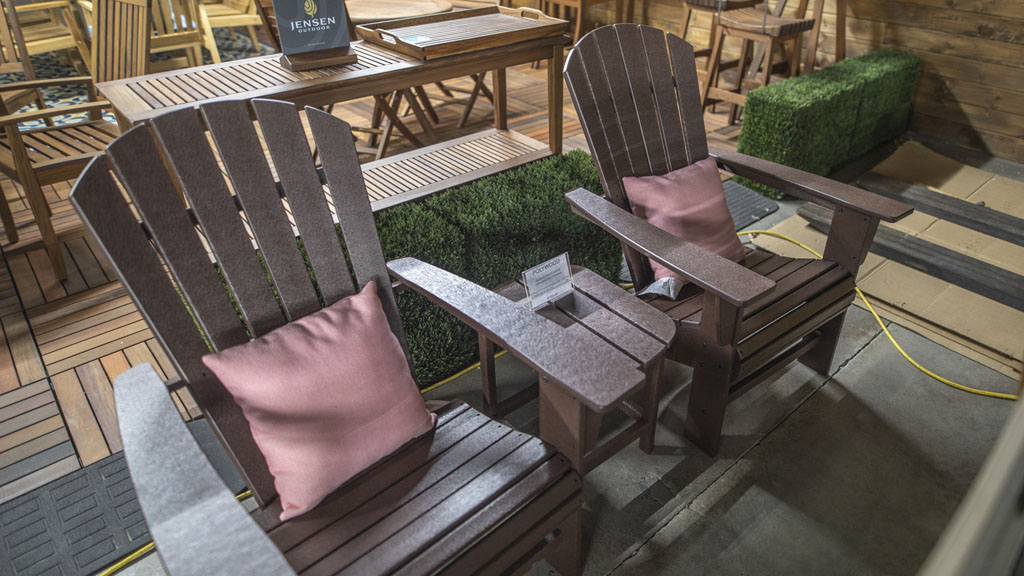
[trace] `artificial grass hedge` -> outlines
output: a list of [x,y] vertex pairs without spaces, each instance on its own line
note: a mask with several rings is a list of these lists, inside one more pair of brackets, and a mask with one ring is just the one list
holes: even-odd
[[[443,192],[421,203],[402,204],[376,213],[375,218],[385,259],[413,256],[492,289],[517,277],[522,270],[566,251],[574,264],[582,265],[610,279],[617,277],[622,253],[615,239],[571,212],[563,194],[577,186],[598,192],[602,187],[590,156],[583,151],[573,151],[564,155],[551,157]],[[407,291],[396,294],[408,342],[415,377],[420,386],[427,386],[455,373],[477,359],[477,335],[456,319],[419,295]]]
[[[753,90],[747,95],[743,125],[738,144],[740,152],[817,174],[826,175],[864,154],[879,144],[899,136],[906,130],[912,96],[920,68],[920,59],[912,54],[888,50],[880,50],[857,58],[847,59],[828,67]],[[778,190],[741,178],[741,183],[773,198],[779,198],[783,195]]]

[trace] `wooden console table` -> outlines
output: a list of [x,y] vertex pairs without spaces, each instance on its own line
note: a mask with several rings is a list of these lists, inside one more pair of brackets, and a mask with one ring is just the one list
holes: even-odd
[[110,101],[122,130],[170,111],[219,100],[264,98],[290,101],[300,106],[307,105],[319,106],[398,91],[491,70],[494,86],[494,127],[503,130],[507,129],[506,67],[548,59],[549,147],[552,153],[561,153],[563,91],[561,74],[567,35],[520,42],[505,46],[426,61],[421,61],[383,48],[359,41],[351,43],[359,58],[357,63],[293,73],[281,67],[278,54],[233,61],[103,83],[97,86],[103,97]]

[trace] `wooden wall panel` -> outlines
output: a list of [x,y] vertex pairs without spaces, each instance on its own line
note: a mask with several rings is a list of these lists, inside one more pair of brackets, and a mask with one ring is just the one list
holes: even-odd
[[[847,0],[847,56],[857,56],[883,47],[909,51],[923,58],[923,73],[915,97],[911,128],[922,135],[985,151],[996,156],[1024,163],[1024,0]],[[682,9],[680,0],[637,0],[635,20],[680,34]],[[819,66],[834,62],[835,22],[835,0],[826,0],[817,60]],[[699,13],[691,25],[688,40],[699,45],[707,44],[709,15]],[[610,2],[590,7],[589,18],[606,24],[613,19],[615,5]],[[726,55],[733,55],[738,48],[739,40],[727,40]],[[799,0],[789,0],[786,13],[792,14]],[[773,9],[776,0],[769,0]]]

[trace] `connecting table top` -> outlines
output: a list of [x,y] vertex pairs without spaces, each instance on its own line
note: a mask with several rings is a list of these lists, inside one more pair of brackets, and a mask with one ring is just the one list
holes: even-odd
[[218,100],[263,98],[290,101],[300,106],[307,105],[320,106],[407,89],[492,70],[496,129],[507,129],[507,108],[505,68],[539,60],[548,60],[549,147],[553,153],[561,152],[563,95],[561,76],[564,46],[570,41],[567,36],[554,36],[446,57],[423,61],[362,41],[351,43],[359,58],[356,63],[292,73],[281,66],[279,53],[102,83],[97,86],[103,97],[111,102],[122,130],[170,111]]

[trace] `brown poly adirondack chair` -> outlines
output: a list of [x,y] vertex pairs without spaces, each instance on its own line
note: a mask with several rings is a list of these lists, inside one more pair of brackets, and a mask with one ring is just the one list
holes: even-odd
[[[338,300],[374,280],[391,329],[405,348],[405,340],[348,124],[316,108],[306,108],[306,116],[323,168],[319,175],[300,118],[293,103],[255,100],[221,102],[169,113],[125,133],[84,171],[70,198],[117,268],[124,284],[183,379],[165,386],[147,364],[119,376],[114,385],[121,435],[132,479],[155,544],[171,574],[282,574],[291,572],[372,574],[495,573],[521,572],[543,557],[563,575],[580,572],[581,480],[563,457],[546,444],[494,421],[458,402],[440,407],[436,430],[400,449],[341,487],[310,512],[282,523],[272,477],[237,404],[200,361],[203,355],[244,342],[316,310]],[[427,264],[408,258],[393,263],[411,277],[428,277],[443,285],[439,298],[462,301],[467,314],[488,325],[506,323],[517,330],[509,339],[551,344],[554,356],[579,344],[553,324],[484,289]],[[168,390],[187,383],[240,470],[260,507],[250,519],[217,477],[188,434],[168,396]],[[607,366],[581,367],[556,364],[543,370],[554,381],[577,375],[596,379]],[[334,206],[346,249],[340,244],[330,206]],[[301,238],[309,263],[298,248],[290,219]]]
[[[86,85],[89,96],[89,102],[16,113],[0,100],[0,125],[5,129],[0,138],[0,172],[23,186],[27,201],[40,232],[41,240],[57,278],[65,279],[66,271],[62,250],[51,217],[51,211],[41,187],[75,178],[92,158],[120,133],[115,125],[102,119],[102,110],[111,107],[107,101],[97,101],[93,77],[79,77],[38,79],[29,81],[0,84],[0,93],[52,86]],[[92,52],[95,81],[100,82],[144,73],[148,54],[148,34],[144,33],[149,20],[148,0],[97,0],[98,24],[95,29],[95,46]],[[87,119],[62,125],[20,130],[19,123],[48,119],[70,113],[88,113]],[[6,201],[0,197],[0,213],[9,243],[17,243],[19,236]]]
[[[677,321],[677,334],[668,356],[694,368],[684,433],[710,455],[718,453],[726,405],[795,359],[825,375],[829,370],[847,309],[854,297],[854,280],[880,220],[897,221],[913,211],[909,206],[829,179],[731,151],[707,147],[692,45],[652,27],[623,24],[600,28],[583,38],[569,55],[563,72],[606,192],[606,200],[580,189],[566,195],[574,210],[619,238],[638,292],[653,280],[647,259],[656,260],[689,281],[676,301],[660,297],[643,297]],[[668,234],[632,215],[622,184],[623,177],[667,173],[711,156],[723,170],[772,186],[794,196],[835,209],[823,260],[785,258],[756,249],[750,250],[740,265]]]

